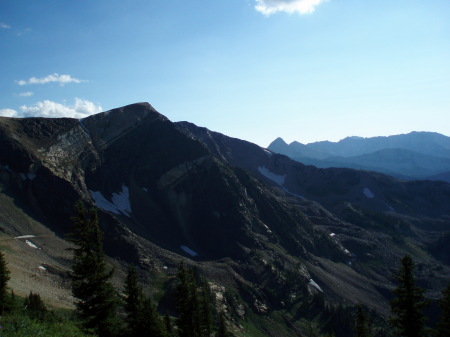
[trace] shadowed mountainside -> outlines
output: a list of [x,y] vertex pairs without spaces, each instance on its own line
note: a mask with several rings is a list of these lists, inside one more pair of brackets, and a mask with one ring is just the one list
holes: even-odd
[[[426,287],[428,297],[436,298],[450,275],[450,268],[442,258],[442,236],[450,230],[450,185],[442,182],[403,182],[381,174],[345,169],[322,169],[306,166],[245,141],[231,138],[188,123],[172,123],[146,103],[138,103],[91,116],[82,120],[32,118],[24,119],[0,118],[0,199],[0,228],[6,239],[24,235],[37,235],[40,230],[57,233],[31,239],[38,246],[53,248],[40,250],[41,257],[46,256],[47,272],[30,276],[30,282],[42,282],[51,275],[62,278],[70,263],[61,237],[69,230],[74,203],[79,199],[98,208],[102,227],[105,233],[105,249],[119,269],[127,263],[137,264],[144,272],[162,279],[171,280],[181,259],[194,266],[218,287],[233,295],[224,302],[228,319],[237,335],[243,334],[242,325],[244,321],[258,322],[259,329],[269,336],[283,336],[305,333],[305,323],[297,318],[312,312],[326,312],[326,305],[363,303],[383,315],[387,315],[387,302],[392,285],[390,276],[400,256],[410,252],[421,265],[419,279]],[[34,248],[17,239],[10,248],[15,261],[19,261],[18,251],[26,250],[33,261]]]

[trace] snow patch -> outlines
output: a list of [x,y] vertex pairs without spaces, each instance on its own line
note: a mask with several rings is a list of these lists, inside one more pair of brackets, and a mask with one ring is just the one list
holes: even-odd
[[40,265],[38,268],[41,270],[46,271],[47,270],[44,266]]
[[363,189],[363,193],[367,198],[371,199],[374,198],[375,195],[373,193],[368,187],[366,187]]
[[23,236],[18,236],[14,238],[16,239],[20,239],[33,238],[37,236],[34,235],[21,235]]
[[190,255],[194,257],[199,255],[198,254],[198,253],[194,251],[188,247],[184,245],[181,245],[180,248],[185,252]]
[[147,193],[148,193],[148,188],[143,187],[142,190]]
[[40,248],[31,242],[32,241],[27,240],[24,242],[29,246],[33,248],[37,249]]
[[108,211],[116,214],[120,214],[120,213],[115,206],[104,197],[100,191],[96,192],[91,190],[89,190],[90,194],[94,201],[97,207],[98,207],[106,211]]
[[36,178],[36,174],[34,173],[19,173],[19,176],[23,179],[21,180],[26,180],[28,179],[32,181],[33,180]]
[[269,179],[281,186],[284,185],[285,181],[286,175],[278,175],[269,171],[265,166],[261,166],[263,167],[258,167],[258,171],[264,176]]
[[113,193],[112,196],[112,201],[113,203],[119,211],[128,216],[130,216],[131,210],[131,206],[129,198],[129,189],[126,185],[122,185],[122,192],[120,193]]
[[395,212],[395,209],[391,206],[389,204],[385,204],[389,209],[391,211]]
[[337,234],[333,233],[328,234],[331,236],[329,237],[332,237],[337,236],[335,235]]
[[321,292],[323,292],[323,291],[319,285],[312,279],[309,280],[309,285],[310,285],[316,289]]
[[82,119],[80,119],[79,122],[81,127],[90,138],[91,136],[91,135],[87,128],[86,127],[83,123],[84,118]]
[[288,190],[289,189],[283,188],[284,191],[289,194],[293,196],[297,197],[301,199],[305,199],[304,197],[298,194],[293,193]]
[[273,153],[267,149],[263,148],[264,151],[270,156],[272,156]]
[[108,201],[103,195],[100,191],[94,192],[96,191],[89,190],[90,194],[94,201],[97,207],[115,214],[119,214],[121,213],[127,216],[130,216],[131,210],[131,206],[129,198],[129,189],[126,185],[122,185],[122,191],[119,193],[112,193],[112,202]]

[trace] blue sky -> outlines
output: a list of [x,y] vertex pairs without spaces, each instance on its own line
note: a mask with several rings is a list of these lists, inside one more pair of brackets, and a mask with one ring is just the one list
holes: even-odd
[[79,118],[94,113],[137,102],[147,101],[173,121],[186,120],[219,132],[266,146],[277,137],[304,143],[323,140],[337,141],[347,136],[371,137],[419,131],[436,131],[450,136],[450,0],[421,1],[411,0],[182,0],[0,0],[0,115],[14,117],[41,116],[51,117],[68,116]]

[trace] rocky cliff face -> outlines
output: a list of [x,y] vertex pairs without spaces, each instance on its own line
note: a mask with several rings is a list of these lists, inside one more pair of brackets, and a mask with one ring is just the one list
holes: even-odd
[[[405,253],[411,253],[423,263],[421,280],[431,285],[428,294],[435,297],[450,273],[449,267],[439,261],[441,249],[435,248],[437,258],[425,257],[424,250],[450,228],[450,184],[424,182],[404,183],[382,175],[344,169],[319,169],[301,164],[250,143],[215,133],[188,123],[172,123],[146,103],[139,103],[102,113],[83,119],[22,119],[0,118],[0,200],[12,200],[16,213],[0,206],[0,223],[2,231],[10,236],[24,234],[28,218],[62,235],[68,231],[74,203],[80,198],[99,209],[108,254],[120,261],[136,263],[148,272],[172,275],[181,258],[195,265],[213,281],[239,295],[243,303],[236,304],[263,316],[276,309],[287,319],[293,319],[289,310],[300,305],[321,306],[322,301],[354,303],[359,300],[382,313],[387,313],[386,296],[390,287],[390,273],[397,259]],[[283,331],[302,332],[301,324],[295,322],[288,328],[283,326]],[[277,327],[267,327],[268,334],[275,336],[275,331]],[[433,280],[427,275],[433,270]]]

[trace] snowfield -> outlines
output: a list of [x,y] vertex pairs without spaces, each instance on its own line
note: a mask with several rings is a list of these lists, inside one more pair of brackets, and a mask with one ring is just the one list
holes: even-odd
[[262,175],[278,184],[278,185],[283,186],[285,182],[286,175],[278,175],[270,171],[264,166],[260,167],[258,167],[258,170]]
[[108,201],[103,195],[100,191],[95,191],[89,190],[90,194],[94,201],[97,207],[115,214],[123,214],[130,217],[131,210],[131,206],[129,198],[129,189],[126,185],[122,185],[122,191],[118,193],[112,193],[112,202]]
[[367,187],[366,186],[363,190],[363,194],[368,198],[371,199],[375,197],[375,196],[371,190]]
[[181,245],[180,248],[185,252],[191,256],[193,256],[194,257],[199,255],[199,254],[188,247],[184,245]]

